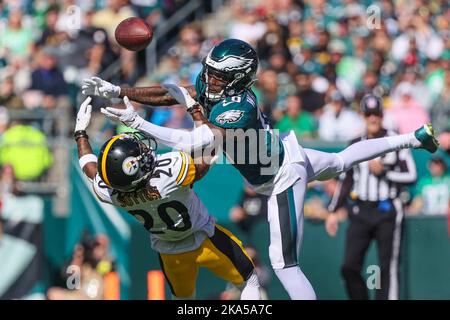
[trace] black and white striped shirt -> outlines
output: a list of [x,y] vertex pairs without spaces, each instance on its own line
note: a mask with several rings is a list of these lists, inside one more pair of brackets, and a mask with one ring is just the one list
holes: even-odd
[[[381,175],[377,176],[373,174],[369,171],[369,162],[367,161],[358,164],[341,176],[341,179],[328,208],[330,212],[334,212],[343,206],[348,196],[355,200],[358,199],[362,201],[380,201],[397,198],[403,185],[414,183],[417,178],[416,166],[410,150],[408,149],[401,149],[403,150],[391,152],[381,157],[385,170]],[[394,135],[397,133],[383,129],[376,138]],[[352,141],[351,144],[368,138],[363,136]]]

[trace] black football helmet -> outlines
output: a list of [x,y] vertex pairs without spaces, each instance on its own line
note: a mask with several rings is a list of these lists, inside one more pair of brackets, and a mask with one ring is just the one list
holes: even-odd
[[[137,133],[124,133],[115,136],[105,142],[99,153],[98,160],[98,171],[101,178],[109,187],[124,192],[130,192],[144,186],[154,169],[155,165],[155,160],[156,140]],[[154,142],[155,146],[152,149],[152,141]],[[144,143],[146,139],[148,143]]]

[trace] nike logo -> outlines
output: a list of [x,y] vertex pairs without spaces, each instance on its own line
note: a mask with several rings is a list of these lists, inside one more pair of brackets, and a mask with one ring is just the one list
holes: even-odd
[[225,101],[223,102],[223,106],[227,106],[227,105],[232,103],[235,101],[227,101],[229,102]]

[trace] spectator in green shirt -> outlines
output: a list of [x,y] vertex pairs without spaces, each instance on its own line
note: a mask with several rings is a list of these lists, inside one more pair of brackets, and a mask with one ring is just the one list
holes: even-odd
[[33,39],[32,30],[27,29],[22,26],[22,11],[17,10],[10,13],[7,28],[2,34],[0,38],[0,47],[5,47],[9,52],[11,57],[16,57],[18,56],[23,57],[27,56],[30,52],[31,47]]
[[286,112],[284,116],[276,123],[275,128],[283,132],[288,132],[293,129],[296,134],[297,138],[302,139],[313,139],[316,135],[317,127],[316,122],[313,116],[307,111],[303,111],[302,106],[302,102],[300,98],[296,95],[289,95],[286,100]]
[[446,162],[442,157],[435,157],[430,161],[429,168],[431,175],[423,177],[419,180],[417,187],[417,194],[412,203],[409,212],[413,214],[423,213],[425,215],[447,215],[450,211],[450,175],[448,174]]

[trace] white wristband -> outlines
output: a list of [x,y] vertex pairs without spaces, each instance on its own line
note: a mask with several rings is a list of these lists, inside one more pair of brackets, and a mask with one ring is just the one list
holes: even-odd
[[92,162],[98,163],[97,162],[97,157],[93,154],[85,154],[87,155],[83,155],[79,160],[79,164],[81,168],[82,170],[86,164]]

